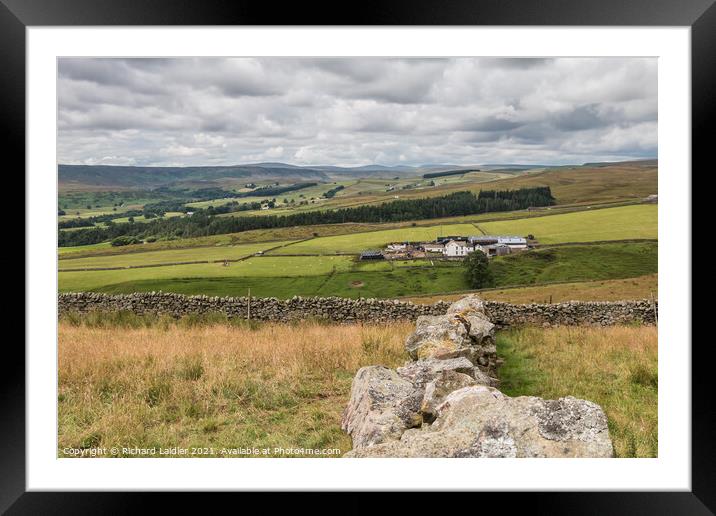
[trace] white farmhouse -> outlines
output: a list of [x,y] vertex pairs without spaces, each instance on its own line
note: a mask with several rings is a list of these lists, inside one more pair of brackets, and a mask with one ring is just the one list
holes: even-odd
[[475,249],[472,245],[464,241],[449,240],[445,245],[445,249],[444,254],[449,257],[464,257],[468,254],[474,251]]

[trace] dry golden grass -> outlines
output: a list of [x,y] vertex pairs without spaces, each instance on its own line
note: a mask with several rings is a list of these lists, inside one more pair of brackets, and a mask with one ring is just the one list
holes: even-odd
[[[658,298],[658,274],[650,274],[633,278],[610,280],[567,283],[481,291],[480,296],[487,300],[522,304],[533,303],[564,302],[573,300],[582,301],[604,301],[633,300]],[[465,293],[453,294],[424,296],[403,298],[415,303],[426,304],[432,304],[440,300],[452,302],[465,296]]]
[[593,401],[602,406],[609,420],[610,433],[617,457],[656,457],[658,453],[658,405],[657,328],[652,326],[633,327],[618,326],[606,328],[581,327],[533,328],[516,329],[504,332],[498,336],[498,352],[506,361],[500,372],[503,391],[510,396],[533,395],[552,399],[569,395]]
[[[351,381],[358,367],[380,363],[393,368],[407,360],[402,343],[414,326],[408,322],[388,325],[330,325],[312,321],[298,324],[261,324],[229,323],[218,317],[188,318],[177,321],[117,313],[63,318],[59,325],[58,456],[65,457],[99,448],[180,448],[201,450],[199,456],[248,456],[231,450],[245,448],[270,449],[269,456],[305,456],[285,450],[291,448],[338,450],[334,457],[351,449],[350,438],[340,430],[340,419],[349,397]],[[612,436],[618,456],[653,456],[657,451],[656,329],[651,327],[573,328],[531,328],[502,331],[498,336],[498,352],[506,359],[501,374],[507,395],[536,395],[548,398],[573,395],[599,402],[608,414]],[[120,452],[118,456],[136,456],[132,452]]]
[[176,325],[139,328],[98,328],[61,322],[59,328],[59,456],[66,456],[63,448],[124,447],[214,447],[214,456],[222,455],[220,449],[246,447],[271,448],[272,456],[291,455],[273,452],[274,447],[337,448],[343,453],[351,448],[350,440],[339,428],[342,411],[348,401],[352,377],[360,366],[373,364],[398,365],[405,361],[403,340],[412,326],[406,323],[387,326],[359,325],[325,326],[314,322],[297,325],[269,324],[253,329],[224,324],[189,327]]

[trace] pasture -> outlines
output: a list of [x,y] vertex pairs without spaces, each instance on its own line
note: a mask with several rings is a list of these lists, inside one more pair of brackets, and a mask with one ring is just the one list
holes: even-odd
[[498,354],[506,360],[500,371],[501,391],[510,396],[531,395],[551,399],[569,395],[593,401],[601,405],[607,415],[610,434],[617,457],[658,457],[658,332],[655,326],[593,328],[565,326],[547,329],[529,327],[497,333]]
[[555,282],[601,280],[635,277],[658,272],[658,246],[654,241],[645,243],[627,244],[620,243],[591,245],[579,245],[549,248],[495,258],[490,265],[495,279],[495,286],[523,286]]
[[[245,295],[248,289],[256,296],[287,298],[294,295],[311,296],[373,297],[388,298],[470,290],[460,262],[430,261],[422,260],[399,262],[359,262],[354,257],[329,255],[311,256],[263,255],[232,263],[226,268],[220,263],[210,263],[101,271],[59,272],[59,286],[61,292],[90,290],[111,293],[128,293],[136,291],[156,291],[227,296]],[[605,244],[549,248],[493,259],[493,269],[497,287],[536,285],[541,283],[586,281],[636,277],[657,272],[657,243],[648,242],[636,244]],[[62,260],[68,264],[77,260]]]
[[533,234],[541,244],[572,242],[580,242],[629,239],[656,239],[658,235],[658,204],[640,204],[620,207],[581,211],[541,217],[498,221],[479,223],[480,228],[489,234],[505,234],[523,235]]
[[[527,287],[489,289],[479,291],[481,297],[490,301],[499,301],[519,304],[538,303],[557,303],[575,300],[584,301],[618,301],[623,300],[658,299],[658,275],[654,273],[636,277],[612,280],[595,280],[578,282],[556,283]],[[441,300],[453,302],[464,296],[467,292],[460,293],[416,296],[403,298],[414,303],[431,304]]]
[[[59,272],[59,291],[64,292],[73,291],[102,290],[120,283],[129,285],[130,291],[141,290],[141,282],[150,281],[152,285],[166,285],[161,290],[172,292],[171,284],[180,279],[196,279],[213,278],[241,280],[248,277],[260,278],[267,283],[267,289],[279,283],[283,277],[315,276],[327,275],[336,268],[347,270],[352,262],[352,257],[336,256],[323,257],[293,257],[289,259],[277,257],[257,257],[232,263],[227,268],[221,263],[208,263],[127,269],[71,272]],[[191,293],[198,294],[205,293],[199,290]],[[149,288],[149,290],[157,290],[160,288]],[[240,295],[245,294],[243,289]]]
[[[325,325],[314,322],[295,324],[230,322],[219,317],[172,319],[117,314],[113,317],[69,317],[60,319],[58,349],[58,457],[64,457],[63,448],[124,447],[154,447],[213,448],[209,456],[240,457],[221,450],[240,447],[333,449],[338,457],[351,448],[350,438],[340,430],[341,415],[348,401],[353,374],[363,365],[380,364],[396,368],[408,358],[402,345],[414,326],[410,322],[381,325]],[[551,398],[573,394],[600,403],[609,418],[610,432],[618,457],[652,457],[657,453],[657,404],[656,329],[652,327],[569,328],[511,330],[498,333],[498,352],[506,361],[501,371],[502,389],[508,395],[537,395]],[[279,452],[271,456],[289,456]]]
[[274,247],[287,244],[292,241],[273,242],[205,247],[200,247],[181,249],[172,249],[139,253],[125,253],[81,258],[65,259],[60,262],[60,269],[96,268],[142,266],[193,261],[211,261],[240,259]]

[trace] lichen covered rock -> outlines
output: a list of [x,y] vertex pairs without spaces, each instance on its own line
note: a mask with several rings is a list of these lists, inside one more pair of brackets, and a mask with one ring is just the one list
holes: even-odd
[[432,425],[426,425],[421,429],[406,430],[400,440],[349,452],[346,457],[613,457],[613,450],[607,426],[606,416],[599,406],[591,402],[570,397],[547,401],[536,397],[522,397],[512,398],[491,387],[476,385],[462,388],[451,393],[437,408],[437,417]]
[[343,427],[353,438],[354,448],[345,457],[612,457],[613,452],[605,414],[596,403],[571,397],[549,400],[533,397],[510,397],[497,390],[497,369],[501,362],[497,356],[494,335],[495,327],[486,315],[485,305],[478,296],[469,296],[451,305],[445,315],[419,317],[414,331],[406,340],[406,349],[413,360],[394,371],[380,366],[361,368],[354,380],[350,402],[344,416]]
[[415,388],[412,382],[400,377],[394,370],[381,366],[368,366],[359,369],[353,381],[350,401],[343,414],[341,428],[351,436],[354,449],[378,444],[390,439],[398,439],[407,428],[418,426],[423,422],[419,411],[423,396],[423,391]]

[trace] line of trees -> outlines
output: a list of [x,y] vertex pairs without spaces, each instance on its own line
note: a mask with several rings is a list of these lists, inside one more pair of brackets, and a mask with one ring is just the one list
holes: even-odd
[[104,228],[99,227],[59,233],[59,247],[92,244],[127,235],[141,238],[151,236],[158,238],[184,238],[241,232],[246,230],[354,222],[365,222],[378,223],[440,218],[491,212],[525,209],[531,206],[553,205],[555,201],[548,186],[524,189],[475,194],[467,191],[457,192],[443,196],[418,199],[397,200],[385,203],[332,210],[303,212],[286,215],[275,215],[232,217],[218,217],[206,210],[196,210],[192,216],[151,220],[142,224],[112,224]]
[[464,169],[460,170],[452,170],[440,172],[427,173],[422,176],[424,179],[433,178],[456,175],[461,175],[466,173],[471,172],[479,171],[479,169],[472,169],[470,170]]
[[331,189],[327,191],[322,194],[322,197],[326,198],[326,199],[334,197],[336,193],[346,188],[342,185],[338,185],[338,186]]

